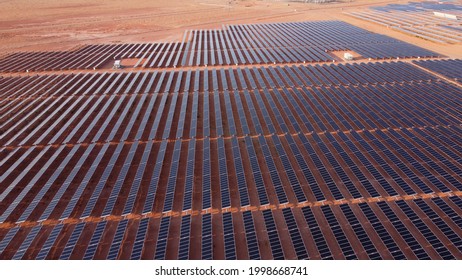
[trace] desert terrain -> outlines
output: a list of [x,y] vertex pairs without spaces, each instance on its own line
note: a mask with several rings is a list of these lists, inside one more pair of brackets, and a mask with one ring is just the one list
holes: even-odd
[[364,9],[370,6],[407,3],[407,1],[358,0],[350,2],[323,4],[310,4],[271,0],[259,1],[245,0],[241,1],[217,0],[169,1],[153,0],[149,1],[139,0],[128,1],[116,0],[111,1],[101,0],[72,0],[68,1],[48,0],[19,0],[15,1],[0,1],[0,54],[18,51],[45,51],[73,49],[83,44],[101,43],[160,42],[180,41],[184,31],[190,29],[221,28],[223,24],[258,23],[321,20],[342,20],[377,33],[383,34],[439,52],[449,57],[458,58],[462,56],[461,46],[445,46],[387,29],[381,26],[348,16],[343,12]]

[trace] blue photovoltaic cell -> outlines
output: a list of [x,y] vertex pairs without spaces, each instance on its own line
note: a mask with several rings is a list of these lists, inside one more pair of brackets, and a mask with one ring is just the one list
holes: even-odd
[[228,260],[232,260],[236,259],[236,245],[234,239],[234,233],[233,222],[232,213],[230,212],[225,212],[227,213],[223,213],[223,228],[225,251],[225,259]]
[[181,146],[182,142],[179,138],[175,143],[173,153],[172,161],[170,169],[170,172],[167,185],[167,188],[165,192],[165,198],[164,203],[163,212],[166,212],[172,210],[173,206],[174,197],[176,186],[177,175],[179,164],[181,150]]
[[124,146],[124,142],[122,142],[117,145],[116,149],[112,155],[110,160],[103,173],[99,181],[90,198],[87,202],[85,209],[80,217],[89,217],[92,212],[96,203],[98,200],[103,190],[104,186],[106,186],[108,180],[116,163],[121,152]]
[[202,215],[202,247],[201,245],[202,251],[202,260],[211,260],[213,256],[212,237],[212,235],[211,214],[204,214],[206,215]]
[[340,247],[342,251],[342,252],[346,259],[357,259],[357,257],[344,231],[337,220],[330,206],[326,205],[321,207],[321,209]]
[[189,259],[189,251],[190,241],[191,219],[191,215],[187,215],[182,217],[181,224],[181,228],[179,240],[179,246],[178,259],[180,260],[184,260]]
[[85,223],[80,223],[75,226],[73,231],[59,259],[64,260],[69,259],[73,251],[82,232],[85,226]]
[[207,209],[211,207],[211,166],[210,143],[210,139],[206,137],[203,141],[203,164],[202,187],[202,209]]
[[161,220],[159,232],[156,247],[154,259],[157,260],[161,260],[165,259],[166,248],[167,246],[168,236],[170,221],[170,216],[166,217],[163,217]]
[[20,227],[15,227],[11,229],[10,229],[6,235],[3,238],[0,243],[0,254],[3,253],[3,252],[10,242],[14,237],[18,231],[19,231]]
[[399,260],[407,259],[406,257],[393,238],[383,225],[382,223],[367,203],[361,203],[357,205],[359,206],[371,225],[382,241],[394,259]]
[[231,201],[229,189],[228,176],[228,171],[225,150],[225,146],[224,139],[220,136],[217,140],[218,156],[218,162],[220,182],[221,200],[222,205],[220,206],[223,208],[231,206]]
[[268,209],[263,211],[262,212],[264,219],[269,239],[272,253],[273,257],[273,259],[278,260],[283,260],[285,259],[284,254],[280,240],[278,232],[273,216],[272,211]]
[[101,216],[105,216],[110,215],[113,211],[115,205],[125,181],[125,179],[129,171],[134,157],[138,147],[139,142],[137,141],[132,144],[132,145],[126,158],[121,170],[120,171],[114,186],[109,197],[107,201],[104,209]]
[[259,249],[258,240],[256,233],[256,231],[251,211],[246,211],[242,213],[244,222],[245,234],[247,242],[247,249],[249,254],[249,258],[252,260],[257,260],[261,258]]
[[141,257],[142,252],[144,243],[145,243],[145,239],[150,218],[142,218],[139,224],[137,233],[135,239],[132,252],[130,259],[133,260],[139,260]]
[[282,211],[292,242],[294,248],[298,259],[308,259],[308,254],[306,250],[306,248],[294,216],[291,208],[284,208]]
[[233,136],[231,139],[232,144],[233,158],[234,163],[235,167],[235,173],[240,199],[240,204],[241,206],[245,206],[250,204],[249,195],[246,180],[243,166],[242,159],[239,147],[238,139],[237,138]]
[[100,223],[99,221],[94,232],[91,238],[88,246],[84,255],[83,260],[90,260],[94,259],[95,254],[99,244],[100,244],[101,239],[106,227],[107,221],[101,221]]
[[193,192],[194,176],[195,154],[196,142],[196,138],[195,140],[194,138],[190,140],[188,147],[188,154],[186,170],[184,190],[183,206],[183,210],[187,210],[192,208],[192,198]]
[[305,219],[308,225],[308,229],[309,229],[312,235],[315,242],[317,248],[320,254],[321,259],[333,259],[332,253],[328,245],[321,229],[310,207],[303,207],[302,210]]
[[114,236],[111,243],[110,249],[109,251],[106,259],[110,260],[114,260],[117,259],[121,245],[126,229],[128,222],[127,218],[124,220],[120,221],[118,225]]
[[36,257],[36,260],[43,260],[46,258],[50,251],[57,238],[60,234],[64,225],[65,224],[57,224],[53,229],[45,242],[42,246],[42,247],[40,251]]
[[350,225],[364,249],[370,259],[382,259],[376,247],[371,240],[364,228],[356,217],[349,205],[343,203],[340,207],[348,221]]
[[425,201],[421,199],[418,199],[413,201],[431,220],[433,224],[437,226],[440,231],[451,241],[453,245],[459,249],[461,249],[462,247],[462,240],[459,235],[455,233],[443,219],[433,210],[430,207]]
[[256,154],[253,142],[249,136],[247,136],[243,139],[245,139],[245,143],[249,156],[249,160],[250,162],[256,188],[259,199],[260,205],[264,205],[269,203],[269,201],[266,189],[259,163]]
[[21,245],[17,250],[15,254],[12,259],[14,260],[18,260],[22,259],[25,253],[30,246],[33,241],[41,229],[43,227],[40,225],[32,228],[30,232],[28,234],[26,238],[22,243]]
[[167,140],[163,140],[160,146],[155,165],[154,169],[149,186],[148,193],[144,196],[146,196],[144,204],[143,213],[147,213],[152,211],[153,210],[155,198],[161,171],[162,171],[164,157],[168,142]]
[[378,202],[377,204],[381,210],[387,217],[394,227],[409,246],[409,247],[414,253],[418,259],[430,259],[429,255],[426,252],[419,242],[415,238],[409,230],[400,220],[386,202]]
[[438,253],[441,257],[441,258],[446,260],[451,259],[456,259],[453,255],[443,244],[430,229],[406,202],[402,200],[395,202],[398,206],[405,214],[419,231],[432,246]]
[[132,213],[134,205],[135,205],[136,199],[142,180],[145,170],[148,164],[148,160],[152,147],[153,143],[152,141],[148,141],[143,152],[143,154],[137,170],[129,193],[126,201],[124,209],[122,213],[123,215],[127,214]]

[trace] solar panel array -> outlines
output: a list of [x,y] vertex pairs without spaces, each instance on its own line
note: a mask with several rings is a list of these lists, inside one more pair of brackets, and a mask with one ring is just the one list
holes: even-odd
[[[460,19],[462,16],[462,6],[457,4],[445,3],[438,4],[432,3],[410,2],[412,3],[399,5],[393,4],[382,7],[375,7],[362,11],[348,12],[348,14],[357,18],[368,21],[391,28],[410,35],[431,41],[444,44],[457,44],[462,42],[462,25]],[[453,18],[445,18],[445,14],[450,14]],[[437,17],[434,12],[442,14]]]
[[168,71],[134,71],[0,77],[0,110],[0,259],[461,259],[462,233],[462,166],[461,87],[440,78],[458,69],[451,59],[413,62],[390,62],[227,68]]
[[353,51],[367,59],[413,58],[422,57],[438,57],[438,54],[383,35],[376,34],[340,21],[318,21],[308,22],[231,25],[227,25],[220,29],[198,30],[186,30],[181,42],[87,45],[70,51],[48,52],[26,52],[10,54],[0,58],[0,72],[15,72],[54,71],[84,69],[107,69],[112,67],[115,60],[126,59],[133,60],[127,63],[122,60],[122,65],[131,68],[166,68],[187,67],[266,64],[331,62],[337,58],[330,52],[341,51]]
[[79,69],[99,69],[105,67],[112,67],[112,64],[115,59],[144,59],[155,53],[159,46],[165,46],[161,43],[133,43],[129,44],[113,44],[87,45],[68,51],[40,52],[18,52],[7,55],[0,59],[0,72],[53,71]]
[[434,72],[459,82],[462,78],[462,59],[449,59],[447,60],[433,60],[417,61],[413,61],[413,63],[430,70]]
[[327,62],[336,59],[328,53],[335,51],[342,51],[347,50],[354,51],[365,58],[378,59],[383,59],[401,57],[428,57],[439,56],[437,54],[386,36],[372,33],[341,21],[318,21],[314,22],[280,23],[233,25],[226,25],[220,30],[191,30],[188,35],[192,42],[186,46],[185,52],[189,52],[189,56],[183,60],[181,66],[234,65],[285,63]]

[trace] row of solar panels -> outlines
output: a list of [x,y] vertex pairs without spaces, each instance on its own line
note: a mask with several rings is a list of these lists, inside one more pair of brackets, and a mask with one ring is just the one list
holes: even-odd
[[145,218],[139,220],[103,221],[95,223],[59,224],[54,226],[40,225],[30,228],[16,227],[8,230],[2,230],[2,239],[0,243],[0,258],[23,259],[142,259],[277,259],[452,259],[461,257],[462,241],[460,233],[462,226],[462,200],[456,196],[445,198],[419,199],[405,201],[347,204],[332,206],[293,208],[284,208],[280,210],[249,211],[233,213],[229,212],[221,214],[206,214],[196,217],[187,214],[181,217]]
[[148,57],[161,47],[163,48],[166,45],[162,43],[133,43],[129,44],[116,44],[88,45],[73,51],[39,52],[18,52],[5,56],[0,59],[0,72],[14,72],[37,71],[53,71],[77,69],[98,69],[103,67],[115,59],[144,59]]
[[[5,172],[0,176],[0,181],[4,187],[0,195],[2,202],[0,221],[17,222],[53,219],[80,218],[91,216],[124,215],[132,213],[165,212],[179,210],[237,207],[256,205],[295,203],[358,198],[455,192],[462,190],[461,147],[460,137],[462,130],[458,125],[447,128],[405,129],[396,129],[345,133],[340,132],[317,135],[292,134],[225,139],[221,138],[184,141],[138,142],[113,144],[67,145],[23,148],[15,149],[9,153],[3,149],[5,155],[0,165]],[[29,170],[36,170],[32,175]]]
[[96,69],[109,67],[108,63],[114,59],[137,58],[139,62],[129,66],[149,68],[193,66],[222,65],[235,65],[287,63],[326,62],[336,59],[327,53],[331,51],[349,50],[354,51],[366,58],[377,59],[431,57],[440,56],[435,53],[391,38],[383,35],[375,34],[340,21],[321,21],[317,22],[305,22],[241,25],[229,25],[220,30],[198,30],[186,31],[181,42],[132,44],[96,45],[87,46],[76,51],[58,52],[32,52],[14,53],[0,59],[0,72],[49,71],[76,69]]
[[414,61],[412,62],[420,66],[428,69],[451,79],[458,80],[462,79],[462,59],[448,59],[450,60],[431,61],[433,60],[423,61]]
[[[3,111],[1,128],[0,144],[5,147],[68,143],[116,142],[120,141],[176,139],[180,138],[257,135],[262,134],[337,131],[384,128],[419,127],[442,125],[455,125],[461,123],[460,106],[462,102],[460,89],[445,82],[418,83],[394,85],[388,84],[331,87],[327,86],[315,87],[296,87],[268,88],[238,91],[210,92],[176,93],[132,94],[94,94],[80,95],[75,91],[70,95],[51,95],[45,98],[31,98],[22,100]],[[187,112],[192,112],[192,117],[186,121]]]
[[0,104],[4,105],[5,109],[13,107],[15,99],[25,100],[34,97],[47,97],[51,95],[87,94],[91,93],[98,94],[145,93],[194,91],[234,89],[284,87],[322,85],[348,85],[409,82],[414,81],[429,81],[437,78],[416,68],[409,64],[401,62],[393,62],[391,63],[372,63],[304,66],[256,68],[221,69],[205,71],[196,70],[180,71],[112,73],[57,75],[11,77],[0,79],[2,87]]
[[[402,12],[358,11],[360,12],[350,12],[349,15],[368,21],[396,29],[402,32],[428,40],[444,44],[449,43],[458,43],[462,41],[462,29],[460,29],[461,25],[457,25],[457,21],[451,19],[447,19],[435,16],[431,13],[417,12],[419,13]],[[454,28],[451,27],[455,24]]]
[[335,58],[327,53],[331,51],[350,50],[355,51],[365,58],[382,59],[402,57],[432,57],[438,54],[396,40],[386,36],[375,34],[340,21],[321,21],[319,22],[281,23],[263,24],[229,25],[220,30],[194,30],[188,35],[190,39],[185,51],[189,53],[189,57],[184,56],[181,66],[188,66],[246,64],[292,63],[330,61]]

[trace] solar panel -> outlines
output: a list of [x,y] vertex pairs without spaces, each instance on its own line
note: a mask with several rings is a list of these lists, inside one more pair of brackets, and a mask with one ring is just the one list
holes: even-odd
[[165,105],[168,95],[167,93],[163,93],[162,96],[159,106],[157,110],[156,117],[155,117],[153,125],[149,134],[149,140],[153,140],[158,132],[158,130],[165,106]]
[[43,260],[46,258],[55,242],[56,242],[57,238],[60,234],[64,226],[64,224],[57,224],[48,236],[45,242],[42,246],[40,250],[35,259],[38,260]]
[[178,92],[174,92],[173,96],[171,99],[170,107],[168,112],[167,119],[165,125],[164,131],[163,132],[162,139],[168,139],[170,135],[171,128],[175,111],[176,103],[178,99]]
[[300,133],[299,138],[302,142],[305,148],[308,152],[311,159],[317,167],[317,171],[319,172],[335,199],[341,199],[344,197],[343,196],[333,182],[333,180],[329,173],[327,171],[324,165],[321,161],[313,148],[309,142],[305,135]]
[[17,221],[25,221],[31,214],[54,183],[57,178],[68,164],[75,154],[80,147],[80,145],[75,145],[69,152],[56,170],[45,184],[35,196],[33,201],[29,203],[26,209],[21,216]]
[[460,249],[462,246],[462,240],[458,234],[454,232],[448,224],[433,210],[430,207],[425,201],[421,199],[418,199],[413,201],[431,220],[434,225],[449,239],[456,248]]
[[85,226],[85,223],[80,223],[75,226],[73,231],[59,258],[61,260],[65,260],[69,259],[73,252],[79,238]]
[[211,207],[211,169],[210,146],[210,139],[206,137],[203,141],[203,163],[202,186],[202,209],[206,209]]
[[256,231],[251,211],[244,211],[246,212],[242,212],[244,223],[245,233],[247,244],[247,248],[249,256],[249,259],[253,260],[257,260],[261,258],[259,249],[258,240],[256,233]]
[[2,239],[0,243],[0,254],[2,253],[9,244],[14,237],[15,237],[17,232],[19,231],[20,227],[14,227],[9,230]]
[[[104,121],[100,127],[100,128],[91,141],[92,142],[96,142],[100,141],[100,138],[107,127],[111,122],[112,119],[115,115],[121,105],[125,99],[127,95],[123,94],[122,96],[118,96],[117,99],[118,99],[117,103],[113,106],[111,111]],[[93,120],[96,121],[96,118]]]
[[242,130],[244,135],[249,135],[250,133],[249,127],[245,114],[245,110],[242,103],[239,93],[237,89],[236,88],[233,94],[238,110],[238,114],[240,122],[240,126]]
[[163,212],[171,211],[173,208],[174,197],[176,186],[177,175],[180,157],[181,147],[182,141],[178,139],[175,143],[173,154],[171,167],[170,168],[170,172],[168,180],[167,187],[165,191],[165,197],[163,209]]
[[132,115],[127,125],[121,138],[120,139],[121,141],[125,141],[127,140],[132,129],[135,124],[137,119],[139,118],[139,114],[144,103],[147,97],[147,94],[142,94],[135,109],[135,111]]
[[133,208],[136,202],[136,197],[137,197],[144,173],[148,163],[148,159],[152,148],[153,142],[149,140],[146,144],[144,151],[133,181],[125,203],[124,209],[122,213],[124,215],[128,214],[133,212]]
[[[256,90],[252,91],[254,92],[254,96],[256,99],[261,113],[262,113],[265,123],[266,126],[270,134],[276,133],[276,129],[274,126],[269,114],[268,110],[267,110],[262,97],[260,94],[259,90],[254,89]],[[275,107],[272,99],[269,100],[269,101],[272,107],[273,113],[279,114],[279,112]],[[265,94],[267,93],[269,94],[267,90],[265,88],[264,90]],[[278,125],[282,125],[286,126],[284,125],[286,124],[282,123]],[[277,114],[277,118],[279,121],[279,119]]]
[[86,217],[90,216],[96,203],[100,196],[102,192],[104,187],[105,187],[113,168],[115,165],[122,150],[124,146],[123,141],[117,145],[116,149],[112,155],[109,162],[104,171],[98,183],[92,193],[90,198],[89,198],[85,208],[83,212],[80,217]]
[[218,162],[220,182],[221,202],[221,206],[222,208],[231,206],[231,201],[229,189],[228,176],[228,170],[226,161],[225,146],[224,139],[220,136],[217,140],[218,158]]
[[107,256],[106,259],[110,260],[114,260],[118,257],[120,249],[127,226],[129,220],[125,219],[120,221],[117,226],[116,231],[112,239],[110,248]]
[[102,222],[98,222],[94,232],[89,242],[88,247],[87,247],[84,255],[83,260],[90,260],[94,259],[95,254],[99,244],[100,244],[102,237],[103,234],[106,228],[107,222],[108,221],[100,221]]
[[192,200],[194,180],[194,175],[195,155],[196,141],[194,138],[190,140],[188,147],[188,154],[186,170],[184,190],[183,206],[183,210],[187,210],[192,208]]
[[30,246],[33,241],[42,228],[41,224],[40,226],[36,226],[31,229],[28,234],[24,241],[22,242],[20,247],[16,250],[15,254],[12,259],[14,260],[18,260],[22,259],[25,254],[27,250]]
[[184,260],[189,259],[190,236],[191,224],[191,217],[190,215],[186,215],[182,217],[180,233],[178,258],[180,260]]
[[268,209],[263,211],[262,212],[264,219],[268,236],[269,238],[273,259],[277,260],[281,260],[285,259],[284,254],[284,253],[280,240],[278,232],[273,216],[272,211]]
[[[0,217],[0,222],[4,222],[8,217],[14,210],[22,200],[31,190],[36,184],[40,178],[51,165],[57,158],[61,153],[64,150],[65,146],[61,146],[50,156],[46,163],[42,167],[35,175],[32,179],[21,191],[16,197],[13,202],[9,204],[7,208]],[[41,153],[33,160],[29,166],[34,166],[40,158],[44,155],[46,151],[48,151],[49,146],[45,147]],[[16,184],[16,182],[12,182],[14,183],[3,193],[6,196]],[[25,171],[29,171],[26,168],[16,180],[19,181],[18,179],[22,179],[21,177],[25,175]]]
[[213,95],[214,100],[215,118],[215,122],[216,136],[218,136],[219,137],[224,135],[223,126],[222,116],[220,104],[220,95],[218,91],[219,90],[214,90]]
[[406,257],[393,238],[383,225],[384,224],[380,221],[371,208],[367,203],[360,203],[359,206],[373,228],[380,238],[383,243],[387,248],[390,253],[394,259],[399,260],[407,259]]
[[202,65],[201,60],[202,48],[201,50],[202,44],[202,36],[204,31],[202,30],[198,30],[199,34],[197,47],[197,51],[195,52],[196,56],[196,60],[195,65],[198,66]]
[[309,259],[308,253],[306,250],[305,245],[300,233],[298,226],[296,222],[293,214],[291,208],[283,208],[282,211],[287,227],[288,230],[291,237],[292,243],[296,253],[297,257],[299,260],[304,259]]
[[134,243],[133,248],[130,259],[133,260],[139,260],[141,257],[142,252],[146,237],[148,226],[148,225],[150,218],[142,218],[139,224]]
[[333,257],[329,247],[316,219],[310,207],[304,207],[302,208],[301,208],[309,229],[312,235],[315,242],[315,244],[319,252],[322,259],[333,259]]
[[[70,91],[74,89],[74,87],[89,75],[84,75],[78,74],[68,81],[53,94],[44,100],[48,101],[48,99],[52,100],[54,94],[60,93],[64,89],[68,89],[64,93],[57,98],[54,98],[54,101],[51,103],[46,102],[41,104],[41,106],[37,106],[33,109],[29,111],[27,115],[23,117],[23,120],[30,119],[28,118],[34,114],[34,116],[37,112],[41,112],[37,116],[26,125],[18,132],[16,133],[16,137],[11,139],[3,145],[8,145],[12,143],[15,139],[17,137],[31,126],[35,122],[42,117],[51,108],[57,104],[59,104]],[[17,122],[11,126],[5,133],[5,135],[9,134],[12,131],[18,127],[23,122]],[[5,122],[6,125],[9,122]],[[59,108],[61,109],[64,105]]]
[[198,107],[198,92],[196,91],[194,91],[193,96],[193,100],[191,116],[191,120],[189,136],[190,138],[194,138],[196,137],[197,129],[197,125]]
[[237,184],[240,200],[240,204],[241,206],[245,206],[250,204],[249,195],[246,181],[245,176],[242,160],[240,151],[238,141],[236,137],[232,137],[231,141],[232,143],[233,158],[235,169]]
[[415,238],[409,230],[399,219],[394,213],[390,206],[385,202],[380,202],[376,204],[380,207],[380,208],[384,214],[385,214],[396,230],[408,245],[418,259],[430,259],[430,257],[424,249],[420,244]]
[[176,139],[182,138],[184,130],[185,121],[187,105],[188,101],[189,94],[186,90],[181,96],[182,96],[182,100],[180,112],[180,116],[177,127],[176,135]]
[[134,142],[131,147],[120,172],[109,196],[104,209],[102,213],[102,216],[110,215],[113,211],[116,202],[120,194],[123,184],[124,186],[125,179],[128,173],[134,157],[138,147],[139,142]]
[[339,223],[332,210],[330,206],[326,205],[321,207],[323,213],[338,244],[341,249],[343,254],[346,259],[356,259],[358,258],[353,249],[350,242],[347,237],[343,229]]
[[396,203],[419,231],[432,246],[438,253],[443,259],[456,259],[453,255],[443,244],[428,227],[405,202],[401,200],[396,202]]
[[250,137],[248,135],[244,138],[251,165],[252,171],[257,192],[259,199],[260,205],[264,205],[269,203],[268,195],[267,193],[265,184],[262,175],[261,169],[256,155],[254,146]]
[[234,239],[234,233],[233,222],[232,213],[230,212],[225,212],[227,213],[223,213],[223,233],[224,237],[225,253],[225,259],[228,260],[235,260],[236,258],[236,245]]
[[209,97],[209,93],[208,91],[204,91],[203,96],[203,113],[202,111],[203,119],[203,136],[205,137],[209,137],[211,136],[210,131],[210,114]]
[[148,191],[144,202],[143,213],[147,213],[153,211],[155,198],[157,194],[158,181],[159,181],[161,171],[162,171],[164,157],[168,142],[167,140],[163,140],[159,148],[159,151],[157,155],[156,162],[153,173],[151,177],[151,178]]
[[202,237],[201,235],[202,242],[201,244],[202,260],[211,260],[213,257],[213,249],[212,242],[213,244],[212,232],[212,228],[211,213],[202,215]]
[[382,258],[378,251],[376,247],[363,227],[358,219],[357,219],[350,206],[346,204],[341,204],[340,208],[347,219],[350,225],[364,249],[370,259],[374,260],[375,259],[382,259]]

